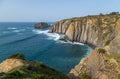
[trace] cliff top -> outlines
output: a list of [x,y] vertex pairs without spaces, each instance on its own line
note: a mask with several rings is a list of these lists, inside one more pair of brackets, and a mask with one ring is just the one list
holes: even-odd
[[[70,18],[62,20],[60,21],[72,20],[77,21],[78,19],[78,21],[82,19],[83,19],[87,18],[85,19],[92,18],[100,18],[107,17],[105,18],[110,17],[120,17],[120,16],[119,12],[112,12],[108,14],[104,14],[100,13],[99,15],[90,15],[79,17]],[[60,22],[59,20],[58,22]]]

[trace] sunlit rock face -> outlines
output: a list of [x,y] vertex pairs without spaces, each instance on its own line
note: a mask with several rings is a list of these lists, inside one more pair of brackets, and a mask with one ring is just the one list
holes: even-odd
[[94,49],[88,57],[82,59],[80,63],[72,69],[68,75],[70,79],[83,79],[83,77],[86,79],[116,79],[119,77],[120,71],[120,42],[119,44],[120,38],[120,14],[109,14],[105,15],[101,15],[89,16],[84,17],[67,19],[57,22],[52,28],[51,32],[55,32],[61,34],[65,34],[65,39],[69,40],[73,42],[78,42],[86,44],[90,46]]
[[119,41],[120,37],[120,16],[119,14],[115,14],[115,15],[110,14],[108,15],[89,16],[78,18],[76,18],[68,19],[60,21],[53,25],[52,30],[50,31],[62,34],[65,34],[66,38],[67,39],[71,41],[79,42],[84,43],[90,45],[94,45],[98,47],[108,46],[106,47],[106,51],[107,50],[112,54],[117,55],[119,54],[120,56],[120,45]]

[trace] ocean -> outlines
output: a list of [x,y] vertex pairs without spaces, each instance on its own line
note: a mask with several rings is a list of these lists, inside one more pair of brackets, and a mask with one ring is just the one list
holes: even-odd
[[[35,29],[34,26],[35,22],[1,22],[0,25],[0,63],[8,57],[14,54],[19,53],[23,53],[26,57],[27,60],[30,60],[42,62],[57,70],[66,74],[79,63],[81,59],[89,54],[91,50],[91,48],[86,45],[78,43],[64,42],[63,42],[57,39],[61,38],[60,37],[60,35],[55,33],[48,33],[50,29],[49,28],[43,29]],[[51,22],[49,22],[49,24],[54,24]]]

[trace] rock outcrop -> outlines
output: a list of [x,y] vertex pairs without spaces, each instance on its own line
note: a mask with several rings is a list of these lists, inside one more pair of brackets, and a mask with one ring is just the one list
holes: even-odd
[[[65,35],[65,39],[69,40],[73,42],[78,42],[86,44],[94,48],[93,52],[87,57],[82,60],[81,61],[74,69],[72,69],[68,75],[71,79],[76,79],[78,78],[83,79],[82,77],[86,77],[85,79],[90,79],[90,77],[93,79],[117,79],[117,77],[120,73],[120,69],[119,71],[120,65],[120,42],[119,44],[120,38],[120,14],[108,14],[104,15],[101,15],[89,16],[77,18],[66,19],[58,22],[54,25],[53,26],[51,32],[60,33],[58,34],[63,34]],[[111,66],[111,59],[112,61],[118,65],[115,65]],[[95,48],[96,47],[98,48]],[[101,52],[103,53],[100,53]],[[112,58],[109,58],[110,57]],[[116,68],[118,69],[115,69]]]
[[41,22],[34,25],[35,28],[47,28],[51,26],[47,23],[45,22]]
[[[100,48],[96,48],[89,56],[81,60],[81,61],[77,66],[76,65],[74,69],[72,69],[68,75],[70,78],[71,79],[81,79],[81,78],[84,74],[84,79],[118,79],[118,75],[120,74],[120,55],[118,58],[115,56],[111,56],[110,58],[110,55],[105,54],[105,51],[104,53],[100,50],[104,50]],[[89,76],[91,78],[85,78]]]
[[24,61],[20,59],[8,59],[6,60],[1,63],[0,64],[0,72],[4,72],[5,73],[17,67],[22,66],[24,65]]
[[50,67],[45,65],[45,64],[38,62],[30,61],[23,59],[23,55],[21,54],[18,54],[14,55],[10,57],[1,63],[0,64],[0,79],[69,79],[67,76],[60,72],[55,70],[56,69],[54,69]]

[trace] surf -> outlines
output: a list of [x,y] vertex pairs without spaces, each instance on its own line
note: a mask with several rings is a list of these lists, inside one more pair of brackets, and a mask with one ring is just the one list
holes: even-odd
[[51,39],[52,41],[52,39],[56,41],[60,38],[60,35],[56,33],[49,33],[50,30],[42,30],[34,29],[33,32],[37,34],[43,34],[49,37],[46,39]]

